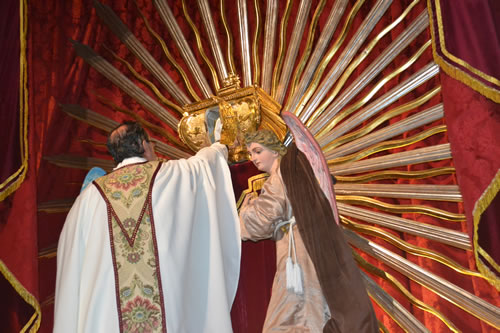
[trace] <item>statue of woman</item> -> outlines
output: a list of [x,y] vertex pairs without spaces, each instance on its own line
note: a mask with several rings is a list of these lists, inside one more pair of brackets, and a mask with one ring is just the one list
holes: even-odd
[[[245,135],[245,141],[251,160],[258,169],[269,174],[259,196],[246,195],[239,213],[242,239],[255,241],[272,238],[276,243],[277,272],[274,278],[271,297],[262,332],[378,332],[378,324],[359,271],[352,257],[351,251],[334,219],[330,205],[320,188],[307,160],[293,143],[288,151],[274,133],[267,129]],[[296,183],[305,190],[302,196],[298,193]],[[311,212],[307,207],[311,207],[315,211]],[[317,223],[319,229],[313,227]]]

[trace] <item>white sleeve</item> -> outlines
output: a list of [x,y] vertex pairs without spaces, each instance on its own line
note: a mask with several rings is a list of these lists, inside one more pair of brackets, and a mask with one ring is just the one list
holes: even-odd
[[211,146],[202,148],[195,156],[207,159],[209,162],[213,162],[214,158],[216,154],[221,154],[226,161],[227,161],[228,155],[228,151],[227,146],[223,145],[218,142],[214,142]]

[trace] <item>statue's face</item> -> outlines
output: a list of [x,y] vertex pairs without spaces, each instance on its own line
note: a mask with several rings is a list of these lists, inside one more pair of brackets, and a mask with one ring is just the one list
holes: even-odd
[[270,173],[273,167],[277,162],[279,157],[278,153],[258,143],[252,143],[246,147],[249,153],[250,159],[259,170],[265,172]]

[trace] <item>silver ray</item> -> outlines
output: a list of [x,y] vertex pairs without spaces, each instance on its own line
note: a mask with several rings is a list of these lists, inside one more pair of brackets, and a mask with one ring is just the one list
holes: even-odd
[[215,59],[217,70],[220,78],[224,81],[229,77],[224,57],[219,43],[217,34],[212,17],[212,14],[207,0],[197,0],[201,15],[206,31],[208,35],[210,46]]
[[[434,63],[430,63],[421,69],[406,80],[392,89],[388,92],[367,106],[333,129],[327,134],[318,139],[321,146],[323,146],[350,130],[386,107],[398,99],[415,89],[428,80],[435,76],[439,73],[439,66]],[[313,125],[312,131],[315,135],[320,129]]]
[[349,163],[333,165],[329,167],[330,171],[333,175],[346,175],[372,171],[404,166],[412,164],[431,162],[451,158],[451,151],[449,143],[421,148],[387,155]]
[[[80,120],[90,125],[109,133],[119,124],[118,122],[100,114],[89,109],[86,109],[78,105],[61,105],[62,110],[72,117],[76,119]],[[171,158],[187,158],[191,156],[191,155],[175,147],[155,139],[151,139],[155,141],[155,150],[160,153]]]
[[395,299],[391,296],[375,282],[365,273],[362,270],[361,273],[365,286],[371,297],[375,300],[377,304],[385,310],[398,324],[401,327],[407,332],[414,332],[431,333],[428,329],[403,306]]
[[302,116],[312,113],[317,107],[321,101],[326,95],[335,82],[337,80],[348,65],[377,23],[391,4],[393,0],[378,0],[369,13],[356,33],[345,48],[320,85],[312,96],[304,95],[299,104],[295,112],[301,113],[300,120],[304,122],[306,118]]
[[340,215],[358,219],[370,223],[376,224],[390,229],[428,239],[432,240],[458,248],[470,251],[471,247],[470,239],[467,233],[460,232],[458,231],[419,222],[399,217],[384,213],[377,212],[339,202],[337,203]]
[[243,85],[246,87],[252,85],[251,61],[250,54],[250,47],[248,27],[248,13],[247,9],[246,0],[237,0],[238,18],[240,34],[239,33],[240,39],[241,52],[243,71]]
[[439,104],[395,123],[375,132],[366,135],[354,141],[345,144],[325,154],[326,159],[330,159],[350,154],[388,139],[430,123],[442,118],[444,117],[443,104]]
[[[404,49],[423,31],[428,27],[428,16],[426,10],[420,14],[418,18],[413,21],[411,25],[396,38],[354,81],[353,83],[338,96],[335,99],[331,104],[314,123],[314,128],[320,128],[326,125],[327,122],[341,110],[386,67]],[[309,119],[310,113],[304,115],[304,119]]]
[[262,64],[262,72],[261,87],[266,93],[271,94],[272,78],[272,74],[274,62],[274,54],[276,42],[276,33],[278,14],[278,0],[268,0],[267,3],[266,15],[264,31],[264,46]]
[[163,122],[172,128],[176,130],[178,125],[178,120],[157,102],[142,90],[129,79],[93,50],[89,47],[83,44],[73,41],[73,45],[77,54],[81,57],[90,65],[114,84],[134,99],[147,110],[159,118]]
[[335,191],[337,195],[353,195],[373,197],[381,197],[407,199],[436,200],[441,201],[462,202],[462,197],[457,185],[435,185],[419,184],[415,185],[407,184],[347,184],[337,183],[335,186]]
[[432,273],[375,243],[368,240],[356,234],[349,230],[344,230],[349,243],[376,258],[414,281],[431,290],[443,298],[458,306],[471,314],[495,327],[500,327],[500,309],[463,289]]
[[295,113],[295,110],[301,98],[309,85],[316,70],[329,44],[339,22],[345,10],[348,0],[337,0],[332,7],[328,18],[322,30],[320,37],[310,58],[295,92],[288,100],[284,110],[290,112]]
[[278,85],[276,94],[274,98],[279,104],[283,104],[283,103],[292,71],[297,57],[298,51],[310,10],[311,6],[311,0],[302,0],[300,3],[296,19],[290,42],[285,59],[280,79]]
[[183,59],[193,75],[193,77],[197,83],[206,99],[213,95],[212,91],[209,84],[204,76],[192,51],[190,46],[187,42],[170,8],[165,0],[154,0],[153,2],[159,13],[161,18],[168,29]]
[[139,41],[120,19],[109,7],[96,0],[94,0],[94,5],[99,16],[113,32],[142,63],[145,67],[160,83],[177,102],[185,105],[192,102],[187,95],[184,94],[173,80],[158,63],[155,59]]

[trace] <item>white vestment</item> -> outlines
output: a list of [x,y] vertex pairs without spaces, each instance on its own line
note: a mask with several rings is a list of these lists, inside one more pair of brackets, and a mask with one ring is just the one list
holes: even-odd
[[[164,162],[155,179],[152,192],[152,200],[164,301],[167,329],[168,333],[181,332],[197,333],[206,332],[232,332],[230,312],[238,284],[241,246],[239,225],[225,147],[217,143],[199,151],[196,156],[186,159]],[[93,183],[82,192],[69,212],[59,240],[58,246],[54,333],[74,333],[78,332],[99,333],[120,332],[115,288],[115,282],[109,235],[106,203]],[[145,162],[143,158],[128,158],[119,167],[132,163]]]

